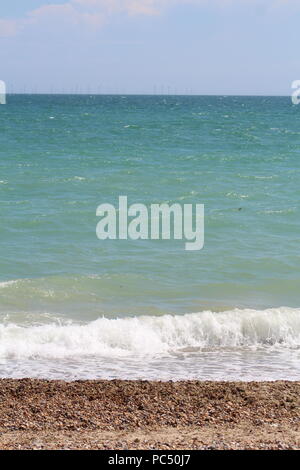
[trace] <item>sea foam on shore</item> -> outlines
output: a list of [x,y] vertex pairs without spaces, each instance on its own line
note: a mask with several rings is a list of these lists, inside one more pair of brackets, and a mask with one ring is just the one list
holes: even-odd
[[0,376],[22,377],[26,376],[50,378],[94,378],[175,379],[241,379],[248,380],[297,379],[299,372],[297,365],[300,352],[300,309],[279,308],[263,310],[239,309],[223,312],[206,311],[198,313],[179,315],[145,316],[110,319],[104,317],[89,323],[66,321],[60,319],[42,324],[14,324],[8,318],[0,325]]

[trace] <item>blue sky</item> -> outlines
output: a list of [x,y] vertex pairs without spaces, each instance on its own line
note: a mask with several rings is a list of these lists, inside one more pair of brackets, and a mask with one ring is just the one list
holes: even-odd
[[50,92],[157,93],[235,94],[290,94],[291,81],[300,79],[300,60],[298,49],[300,0],[63,0],[11,0],[0,7],[0,79],[6,81],[8,90],[15,92]]

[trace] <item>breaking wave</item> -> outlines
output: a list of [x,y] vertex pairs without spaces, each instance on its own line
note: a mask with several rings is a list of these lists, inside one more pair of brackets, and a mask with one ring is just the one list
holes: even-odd
[[4,359],[15,358],[22,359],[27,358],[59,358],[96,356],[103,357],[150,356],[160,356],[189,351],[247,348],[255,349],[276,347],[281,348],[300,348],[300,309],[284,308],[263,310],[239,309],[223,312],[204,311],[204,312],[181,315],[174,315],[131,317],[114,319],[102,318],[86,324],[53,322],[45,324],[25,326],[21,324],[9,323],[1,323],[0,328],[0,358]]

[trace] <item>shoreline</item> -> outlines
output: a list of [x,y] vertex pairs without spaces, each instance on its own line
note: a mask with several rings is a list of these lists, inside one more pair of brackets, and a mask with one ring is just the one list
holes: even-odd
[[0,379],[0,449],[104,449],[108,450],[139,449],[268,449],[300,449],[300,382],[279,381],[273,382],[206,382],[196,381],[162,382],[111,380],[65,382],[31,379]]

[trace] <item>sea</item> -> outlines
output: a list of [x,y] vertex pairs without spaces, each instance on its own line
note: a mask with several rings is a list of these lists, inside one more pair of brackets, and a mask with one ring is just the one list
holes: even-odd
[[[300,380],[300,106],[295,106],[288,97],[71,95],[8,95],[6,105],[0,106],[0,377],[20,378],[24,377],[71,380],[94,379],[193,380]],[[119,196],[127,196],[129,204],[205,204],[205,242],[202,250],[186,251],[182,240],[99,240],[96,235],[97,207],[104,203],[117,206]]]

